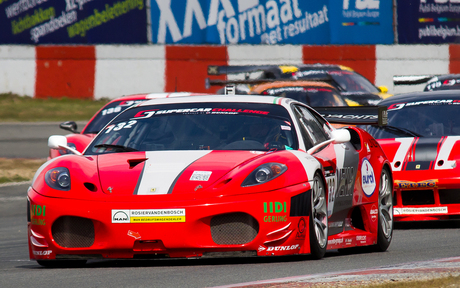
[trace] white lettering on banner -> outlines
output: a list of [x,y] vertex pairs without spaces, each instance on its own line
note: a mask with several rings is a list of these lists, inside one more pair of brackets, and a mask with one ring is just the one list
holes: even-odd
[[[168,27],[174,42],[180,41],[182,38],[182,36],[173,14],[171,10],[171,0],[156,0],[157,3],[160,10],[160,16],[158,33],[157,38],[157,43],[165,43],[166,39],[166,31],[167,27]],[[188,6],[188,1],[187,4]]]
[[[380,1],[381,0],[355,0],[355,8],[359,10],[372,9],[379,9]],[[350,5],[350,0],[343,0],[343,8],[344,10],[348,10]]]
[[[448,2],[453,3],[460,3],[460,0],[434,0],[435,3],[439,3],[444,4]],[[420,3],[427,3],[427,0],[420,0]]]
[[193,14],[195,15],[195,19],[196,19],[199,25],[200,29],[204,29],[207,27],[205,18],[203,12],[199,3],[198,0],[188,0],[188,2],[186,8],[185,18],[184,22],[183,37],[188,37],[192,35],[192,20]]
[[218,12],[219,5],[219,1],[222,5],[227,18],[231,18],[231,17],[235,16],[235,12],[229,0],[212,0],[210,7],[210,9],[208,19],[208,26],[212,26],[216,24],[217,20],[217,16],[223,11]]
[[65,13],[63,10],[61,16],[56,18],[51,19],[47,22],[41,25],[35,27],[30,30],[31,35],[31,39],[36,43],[38,42],[40,37],[44,36],[73,23],[77,21],[77,14],[75,10]]
[[[157,43],[165,43],[167,34],[169,32],[174,43],[180,41],[184,38],[192,36],[194,19],[195,19],[201,31],[212,26],[216,26],[220,43],[224,44],[228,43],[235,44],[245,40],[249,37],[261,36],[261,43],[275,44],[291,37],[294,37],[329,21],[328,15],[328,10],[325,4],[321,10],[311,13],[302,11],[299,7],[299,0],[279,0],[279,3],[274,0],[266,1],[265,6],[258,0],[238,0],[238,10],[239,14],[237,15],[234,8],[229,0],[211,0],[207,21],[205,18],[205,14],[199,0],[187,0],[185,10],[184,23],[182,33],[175,18],[180,16],[174,14],[171,5],[171,0],[156,0],[160,12],[157,36]],[[272,30],[266,34],[267,28]],[[75,0],[65,0],[68,1],[77,1]]]
[[242,12],[254,7],[258,6],[259,4],[259,0],[238,0],[239,13],[240,12]]
[[7,16],[7,18],[10,18],[16,16],[45,2],[49,0],[20,0],[16,2],[7,7],[6,6],[5,12]]

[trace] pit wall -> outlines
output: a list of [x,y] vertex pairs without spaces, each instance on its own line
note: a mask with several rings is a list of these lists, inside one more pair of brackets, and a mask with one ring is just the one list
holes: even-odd
[[154,45],[140,45],[52,46],[20,46],[0,45],[0,93],[10,92],[37,98],[56,97],[88,98],[92,99],[115,98],[124,95],[137,93],[182,91],[199,92],[215,92],[219,87],[205,88],[205,79],[225,79],[225,76],[207,76],[207,65],[283,64],[320,63],[340,64],[353,68],[378,86],[385,86],[394,94],[423,89],[424,85],[406,86],[394,86],[392,80],[393,75],[408,75],[460,73],[460,45],[445,45],[354,45],[332,46],[272,45],[198,46]]

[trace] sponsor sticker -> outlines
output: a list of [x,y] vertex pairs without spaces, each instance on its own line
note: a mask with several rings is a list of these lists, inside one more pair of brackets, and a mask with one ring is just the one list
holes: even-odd
[[166,223],[181,222],[185,222],[185,209],[143,209],[141,210],[112,210],[112,223]]
[[208,181],[212,173],[211,171],[194,171],[190,178],[190,181]]
[[374,192],[376,187],[376,183],[374,171],[372,166],[367,158],[364,158],[362,162],[361,169],[361,179],[363,192],[364,192],[366,196],[371,197]]
[[427,207],[407,208],[394,208],[394,215],[415,214],[444,214],[448,213],[448,207],[444,206],[446,207]]
[[267,251],[288,251],[293,250],[300,249],[300,245],[298,244],[294,245],[278,246],[271,246],[267,247]]
[[338,239],[334,239],[328,240],[328,244],[331,245],[336,245],[341,244],[345,241],[344,240],[343,238],[336,238]]
[[52,252],[52,250],[47,250],[43,251],[33,251],[33,255],[38,256],[47,256],[51,254]]
[[436,183],[439,181],[436,179],[432,179],[434,180],[427,180],[418,182],[414,182],[397,180],[395,181],[396,187],[396,188],[407,189],[429,188],[436,187]]
[[378,210],[375,205],[372,205],[372,207],[370,211],[370,216],[372,221],[375,222],[377,220],[378,216]]

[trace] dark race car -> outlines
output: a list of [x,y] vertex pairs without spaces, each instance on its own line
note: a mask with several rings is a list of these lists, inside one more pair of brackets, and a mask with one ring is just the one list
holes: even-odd
[[[392,176],[390,164],[382,150],[371,135],[356,126],[337,130],[309,106],[289,98],[245,95],[239,96],[210,95],[156,99],[140,103],[123,111],[103,128],[81,155],[71,154],[52,159],[39,168],[28,191],[28,238],[30,258],[45,266],[58,266],[85,263],[87,259],[180,258],[198,257],[275,256],[310,254],[315,258],[322,258],[328,249],[370,246],[379,251],[386,251],[392,240],[393,227]],[[65,136],[56,135],[49,138],[49,147],[67,149]]]
[[[377,105],[381,100],[392,96],[388,93],[388,88],[383,86],[377,87],[364,77],[352,69],[346,66],[330,64],[319,64],[279,65],[257,65],[235,66],[208,66],[208,75],[237,74],[245,74],[246,85],[248,85],[279,80],[300,80],[321,81],[326,82],[333,86],[341,93],[343,97],[362,105]],[[234,83],[234,78],[226,81],[207,79],[208,85],[222,85],[222,83]],[[244,92],[244,86],[240,86],[240,90]]]
[[397,95],[383,101],[379,104],[388,106],[388,125],[379,127],[371,126],[367,127],[368,132],[376,138],[391,162],[394,176],[395,199],[394,214],[396,221],[411,221],[457,219],[460,215],[460,167],[459,163],[460,157],[460,94],[454,91],[440,91],[418,92]]
[[406,75],[408,76],[398,75],[394,76],[393,79],[395,85],[414,85],[426,83],[425,87],[424,87],[423,91],[451,90],[455,90],[460,89],[460,74],[445,74],[441,75]]

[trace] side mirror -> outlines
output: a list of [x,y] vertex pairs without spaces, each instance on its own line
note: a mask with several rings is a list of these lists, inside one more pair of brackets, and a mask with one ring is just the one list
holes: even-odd
[[332,139],[334,144],[338,144],[347,142],[351,140],[351,135],[348,129],[338,129],[332,131],[331,136]]
[[306,153],[311,154],[317,151],[317,150],[330,143],[337,144],[343,143],[347,142],[351,140],[351,136],[350,132],[346,129],[336,129],[338,130],[333,130],[331,133],[331,137],[330,139],[318,144],[311,148]]
[[379,89],[381,93],[387,93],[388,91],[388,87],[384,86],[378,86],[377,88]]
[[74,121],[67,121],[60,124],[60,128],[71,132],[74,133],[80,133],[77,130],[77,123]]
[[82,155],[82,153],[81,153],[75,149],[72,148],[67,145],[67,139],[65,136],[59,135],[53,135],[49,137],[48,142],[48,147],[54,149],[66,149],[73,153],[77,155]]

